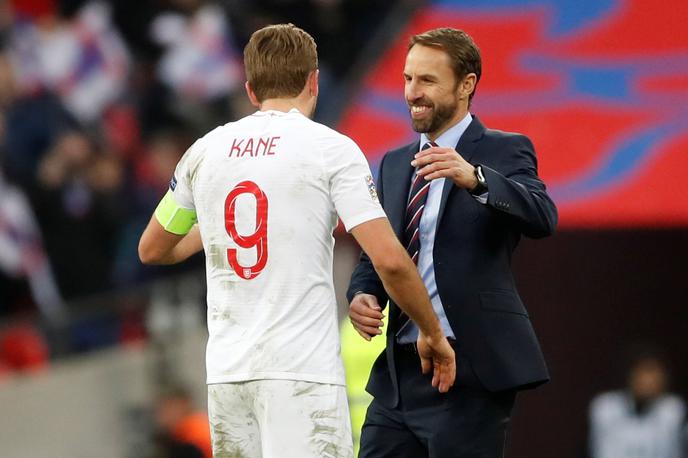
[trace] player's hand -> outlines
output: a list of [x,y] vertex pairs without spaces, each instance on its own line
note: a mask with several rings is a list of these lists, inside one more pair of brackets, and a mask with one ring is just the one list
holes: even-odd
[[433,369],[432,386],[438,389],[441,393],[445,393],[453,386],[456,375],[456,363],[455,354],[453,349],[445,337],[435,338],[431,338],[420,333],[417,342],[417,347],[421,362],[422,371],[425,375]]
[[381,327],[383,326],[382,320],[384,316],[378,303],[376,296],[364,293],[360,293],[355,295],[351,302],[349,312],[350,321],[358,333],[365,339],[369,341],[375,336],[382,333]]
[[427,180],[431,180],[439,178],[448,178],[452,180],[456,186],[470,190],[475,188],[478,184],[477,178],[475,176],[475,167],[469,163],[458,153],[453,148],[437,147],[432,147],[421,151],[415,155],[415,159],[411,162],[411,166],[418,167],[418,174]]

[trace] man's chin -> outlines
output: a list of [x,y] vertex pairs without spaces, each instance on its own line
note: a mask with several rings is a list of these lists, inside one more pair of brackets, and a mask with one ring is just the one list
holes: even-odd
[[429,132],[430,124],[429,122],[425,121],[421,121],[413,120],[412,118],[412,128],[415,132],[420,133],[425,133]]

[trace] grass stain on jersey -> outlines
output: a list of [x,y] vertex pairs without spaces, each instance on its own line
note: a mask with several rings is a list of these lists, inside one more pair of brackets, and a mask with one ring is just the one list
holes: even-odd
[[226,249],[220,245],[210,245],[207,254],[207,258],[209,263],[213,268],[220,269],[228,269],[227,253]]
[[231,281],[224,280],[219,282],[219,284],[220,288],[226,291],[231,291],[235,289],[236,283]]

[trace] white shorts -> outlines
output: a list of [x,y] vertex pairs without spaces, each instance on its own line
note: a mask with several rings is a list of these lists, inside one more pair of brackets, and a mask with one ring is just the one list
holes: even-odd
[[252,381],[208,385],[208,409],[214,458],[241,457],[246,458],[353,458],[353,446],[346,390],[344,386],[289,380],[256,380]]

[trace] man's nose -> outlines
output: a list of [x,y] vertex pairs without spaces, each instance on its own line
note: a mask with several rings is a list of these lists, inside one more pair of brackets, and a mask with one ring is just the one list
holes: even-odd
[[406,97],[409,102],[413,102],[418,100],[422,98],[423,96],[422,92],[419,87],[416,83],[412,81],[406,85]]

